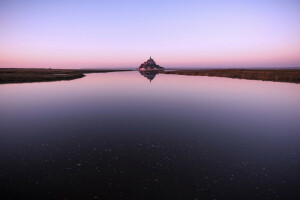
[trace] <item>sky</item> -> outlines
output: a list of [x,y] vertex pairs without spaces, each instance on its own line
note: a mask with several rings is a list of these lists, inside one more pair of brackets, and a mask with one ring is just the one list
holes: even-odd
[[180,1],[162,0],[127,0],[118,1],[114,0],[85,0],[81,1],[53,0],[0,0],[0,67],[35,67],[68,68],[120,68],[137,67],[151,55],[159,65],[169,68],[215,68],[278,67],[300,67],[300,0],[207,0],[203,1],[185,0]]

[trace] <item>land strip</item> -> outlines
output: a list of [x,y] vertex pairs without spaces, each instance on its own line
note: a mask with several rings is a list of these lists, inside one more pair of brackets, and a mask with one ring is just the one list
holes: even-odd
[[[50,81],[70,80],[84,77],[88,73],[102,73],[113,72],[134,71],[129,69],[120,70],[100,69],[60,69],[30,68],[32,69],[24,68],[0,68],[0,84],[11,83],[43,82]],[[281,82],[300,83],[300,69],[237,69],[208,69],[204,70],[172,70],[158,71],[158,73],[165,74],[187,75],[192,76],[205,76],[222,77],[242,79],[256,80],[269,81]]]
[[159,71],[159,73],[166,74],[188,75],[191,76],[205,76],[222,77],[255,80],[270,81],[279,82],[283,82],[300,83],[300,69],[267,69],[269,70],[263,69],[215,69],[213,70],[177,70],[163,71]]
[[30,68],[0,68],[0,84],[11,83],[19,83],[38,82],[55,81],[66,80],[70,80],[84,77],[85,75],[83,74],[92,73],[103,73],[112,72],[129,71],[133,71],[131,70],[121,70],[89,69],[58,69]]

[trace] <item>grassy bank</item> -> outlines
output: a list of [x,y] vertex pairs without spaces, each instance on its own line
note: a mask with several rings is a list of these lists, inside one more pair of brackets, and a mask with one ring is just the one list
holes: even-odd
[[17,83],[36,82],[55,81],[66,80],[70,80],[84,77],[86,73],[104,73],[108,72],[127,71],[132,71],[130,70],[107,70],[73,69],[36,69],[16,68],[0,68],[0,84],[11,83]]
[[292,70],[278,69],[263,70],[255,69],[251,70],[249,69],[217,69],[213,70],[184,70],[162,71],[158,73],[169,74],[186,75],[195,76],[208,76],[221,77],[236,78],[240,79],[259,80],[268,81],[283,82],[300,83],[300,69],[290,69]]
[[[268,81],[283,82],[300,83],[300,69],[293,69],[289,70],[279,69],[262,70],[254,69],[253,70],[247,69],[216,69],[212,70],[180,70],[162,71],[158,71],[158,73],[167,74],[187,75],[194,76],[206,76],[223,77],[243,79]],[[130,71],[134,70],[114,70],[74,69],[37,69],[15,68],[0,68],[0,84],[11,83],[41,82],[49,81],[70,80],[84,77],[86,73],[100,73],[113,72]]]

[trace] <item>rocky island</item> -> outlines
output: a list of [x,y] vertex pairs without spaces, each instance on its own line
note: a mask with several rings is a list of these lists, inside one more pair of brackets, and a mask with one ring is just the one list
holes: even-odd
[[141,65],[138,69],[140,71],[153,71],[164,70],[164,68],[156,64],[154,60],[151,57],[150,55],[150,57],[147,61],[142,64]]

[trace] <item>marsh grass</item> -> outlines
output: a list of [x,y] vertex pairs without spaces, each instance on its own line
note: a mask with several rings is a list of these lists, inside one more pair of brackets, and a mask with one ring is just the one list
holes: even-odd
[[67,80],[71,80],[84,77],[86,73],[104,73],[108,72],[125,71],[132,71],[130,70],[100,70],[78,69],[45,69],[39,68],[41,69],[14,68],[4,68],[0,69],[0,84],[11,83],[16,83],[37,82],[54,81]]
[[213,70],[179,70],[165,71],[161,71],[158,73],[169,74],[185,75],[196,76],[203,76],[224,77],[241,79],[258,80],[266,81],[285,82],[300,83],[300,69],[284,70],[286,69],[273,69],[267,70],[253,69],[215,69]]

